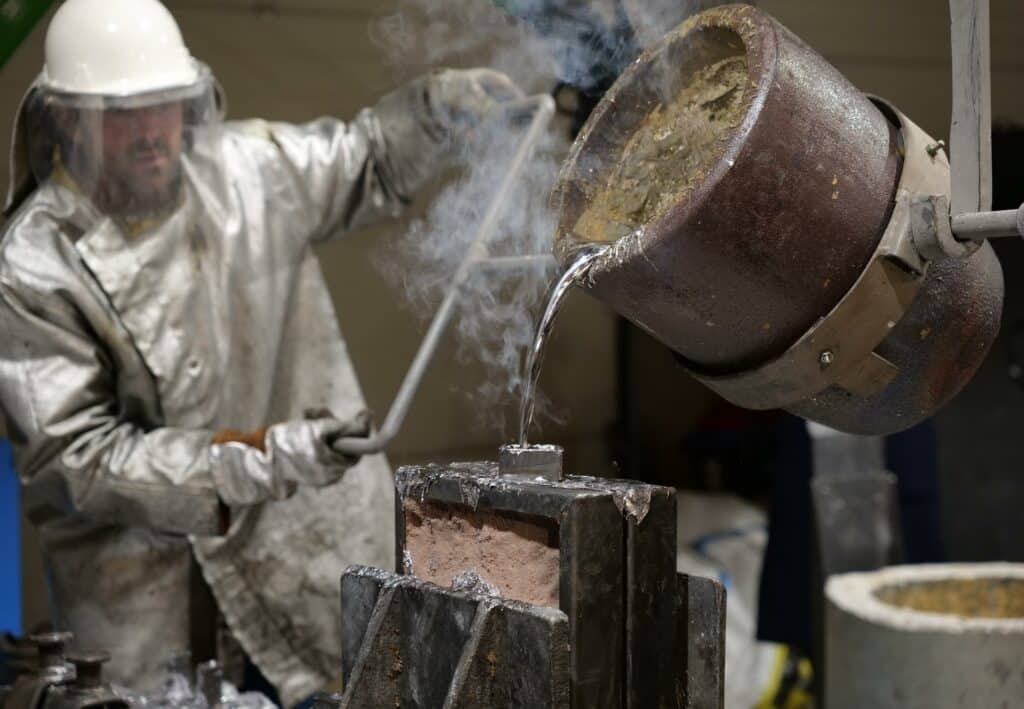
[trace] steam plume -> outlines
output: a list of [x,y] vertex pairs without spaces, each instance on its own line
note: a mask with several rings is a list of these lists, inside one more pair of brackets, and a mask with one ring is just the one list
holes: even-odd
[[[425,317],[432,314],[443,296],[505,174],[505,170],[522,137],[525,128],[500,119],[488,123],[456,156],[458,175],[433,199],[424,217],[379,250],[375,262],[391,283],[400,287],[416,311]],[[380,21],[374,28],[375,39],[384,45],[403,80],[442,66],[489,66],[507,72],[526,92],[549,92],[556,83],[552,64],[539,39],[486,0],[401,0],[396,12]],[[541,299],[553,275],[553,269],[538,266],[506,273],[478,272],[465,289],[456,322],[460,358],[481,362],[486,374],[484,382],[465,382],[484,423],[504,427],[503,406],[519,394],[523,385],[523,357],[530,346]],[[507,198],[500,224],[488,245],[491,256],[551,254],[555,221],[546,200],[568,145],[567,130],[552,128],[539,145]]]
[[[406,80],[441,66],[488,66],[507,73],[528,93],[549,92],[561,82],[595,93],[605,88],[638,50],[632,26],[640,27],[645,40],[665,29],[668,16],[673,24],[686,12],[680,8],[695,2],[598,0],[555,2],[548,0],[498,0],[504,10],[487,0],[399,0],[396,10],[373,25],[373,36],[392,61],[398,79]],[[466,252],[468,243],[495,193],[523,131],[496,121],[458,154],[461,173],[440,192],[421,220],[379,251],[375,262],[392,283],[402,288],[415,309],[425,316],[432,314]],[[523,360],[532,342],[540,301],[554,275],[550,269],[538,269],[475,278],[466,290],[457,324],[461,357],[482,362],[488,379],[470,392],[486,422],[501,425],[502,405],[520,394],[523,386]],[[556,122],[507,200],[501,225],[490,244],[491,255],[551,254],[555,220],[546,200],[568,146],[568,126]],[[537,414],[550,414],[540,400]]]

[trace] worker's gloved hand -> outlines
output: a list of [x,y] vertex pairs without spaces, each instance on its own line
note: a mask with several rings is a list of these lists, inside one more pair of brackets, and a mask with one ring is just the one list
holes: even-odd
[[291,496],[299,486],[323,487],[337,482],[349,468],[358,461],[358,457],[338,453],[331,446],[332,442],[343,437],[368,435],[370,429],[369,414],[364,411],[348,420],[338,420],[325,411],[310,412],[306,419],[271,425],[262,437],[263,448],[253,444],[253,436],[231,437],[213,445],[210,453],[218,495],[230,507],[250,505],[273,499],[285,499]]
[[466,70],[447,69],[436,72],[427,78],[427,95],[429,104],[434,117],[452,136],[457,138],[465,134],[501,110],[501,104],[523,98],[525,93],[506,75],[493,69],[478,68]]
[[369,436],[371,431],[370,413],[363,409],[353,417],[343,421],[336,418],[328,409],[306,410],[305,415],[307,421],[320,422],[321,437],[316,442],[316,449],[323,464],[324,476],[315,476],[304,483],[319,486],[326,486],[338,481],[345,471],[359,461],[361,456],[339,452],[334,446],[335,442],[343,438],[356,437],[364,438]]
[[493,116],[501,113],[502,104],[524,97],[523,92],[504,74],[488,69],[455,70],[445,69],[414,80],[382,97],[374,107],[361,113],[356,122],[365,127],[365,134],[379,160],[377,171],[383,182],[405,199],[411,199],[428,181],[449,164],[456,153],[453,149],[465,144],[476,128]]

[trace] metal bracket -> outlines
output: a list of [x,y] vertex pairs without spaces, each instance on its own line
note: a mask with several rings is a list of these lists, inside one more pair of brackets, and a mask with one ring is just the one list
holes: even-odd
[[811,397],[832,386],[838,386],[856,395],[868,396],[884,387],[897,375],[898,368],[873,351],[881,344],[912,302],[924,280],[926,264],[917,253],[911,230],[911,213],[912,193],[903,188],[900,193],[889,224],[874,255],[856,283],[833,310],[813,327],[781,356],[758,368],[730,376],[710,376],[691,371],[693,376],[734,403],[750,409],[781,408]]
[[[935,148],[935,141],[888,102],[876,97],[872,100],[899,126],[904,158],[893,212],[873,256],[857,281],[840,302],[782,355],[758,368],[730,375],[711,375],[689,368],[692,376],[737,405],[753,409],[784,408],[812,398],[834,386],[855,396],[866,397],[876,394],[896,377],[900,370],[876,351],[912,304],[927,274],[930,257],[947,257],[943,248],[958,249],[965,254],[979,248],[973,244],[959,244],[949,231],[948,211],[949,165],[944,152]],[[942,242],[936,234],[945,225],[947,231]],[[929,232],[918,238],[917,232]]]
[[950,217],[950,199],[945,195],[917,196],[911,203],[911,227],[914,244],[922,256],[929,260],[939,260],[947,258],[967,258],[981,247],[983,241],[961,241],[955,236]]

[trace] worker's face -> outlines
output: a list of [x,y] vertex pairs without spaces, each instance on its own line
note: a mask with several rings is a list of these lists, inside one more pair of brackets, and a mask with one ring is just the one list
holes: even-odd
[[128,110],[104,110],[102,126],[104,154],[103,162],[109,175],[134,186],[140,192],[158,193],[166,190],[168,185],[178,177],[182,140],[183,118],[182,103],[177,102],[153,107]]
[[68,166],[73,176],[98,204],[102,209],[121,214],[143,214],[162,209],[177,198],[180,182],[183,135],[183,107],[180,101],[150,107],[127,109],[81,110],[75,125],[72,151],[76,154]]
[[129,211],[145,211],[162,207],[176,195],[180,172],[180,161],[183,133],[183,109],[180,101],[151,107],[127,110],[106,110],[102,116],[103,180],[111,184],[122,199],[127,200],[133,208]]

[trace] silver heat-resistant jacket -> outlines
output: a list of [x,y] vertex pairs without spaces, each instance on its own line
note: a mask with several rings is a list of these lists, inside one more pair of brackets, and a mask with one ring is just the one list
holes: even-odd
[[[383,456],[366,457],[329,488],[295,487],[285,481],[288,466],[316,466],[320,451],[316,424],[300,421],[308,409],[328,409],[342,421],[358,415],[364,403],[313,248],[315,242],[397,212],[439,162],[443,132],[423,109],[422,86],[414,85],[390,95],[349,124],[326,118],[302,127],[260,122],[227,124],[213,145],[199,146],[186,157],[183,205],[159,225],[132,237],[57,179],[42,184],[12,218],[0,244],[0,400],[13,444],[26,510],[40,531],[56,623],[76,633],[82,645],[112,650],[111,678],[135,688],[150,685],[168,654],[189,648],[189,558],[193,551],[232,631],[289,706],[339,675],[339,579],[346,566],[357,563],[386,567],[393,565],[393,495],[388,464]],[[286,420],[294,423],[270,428],[267,454],[235,444],[210,446],[215,430],[248,431]],[[234,508],[230,533],[218,537],[218,499],[234,505],[293,494],[290,498]]]

